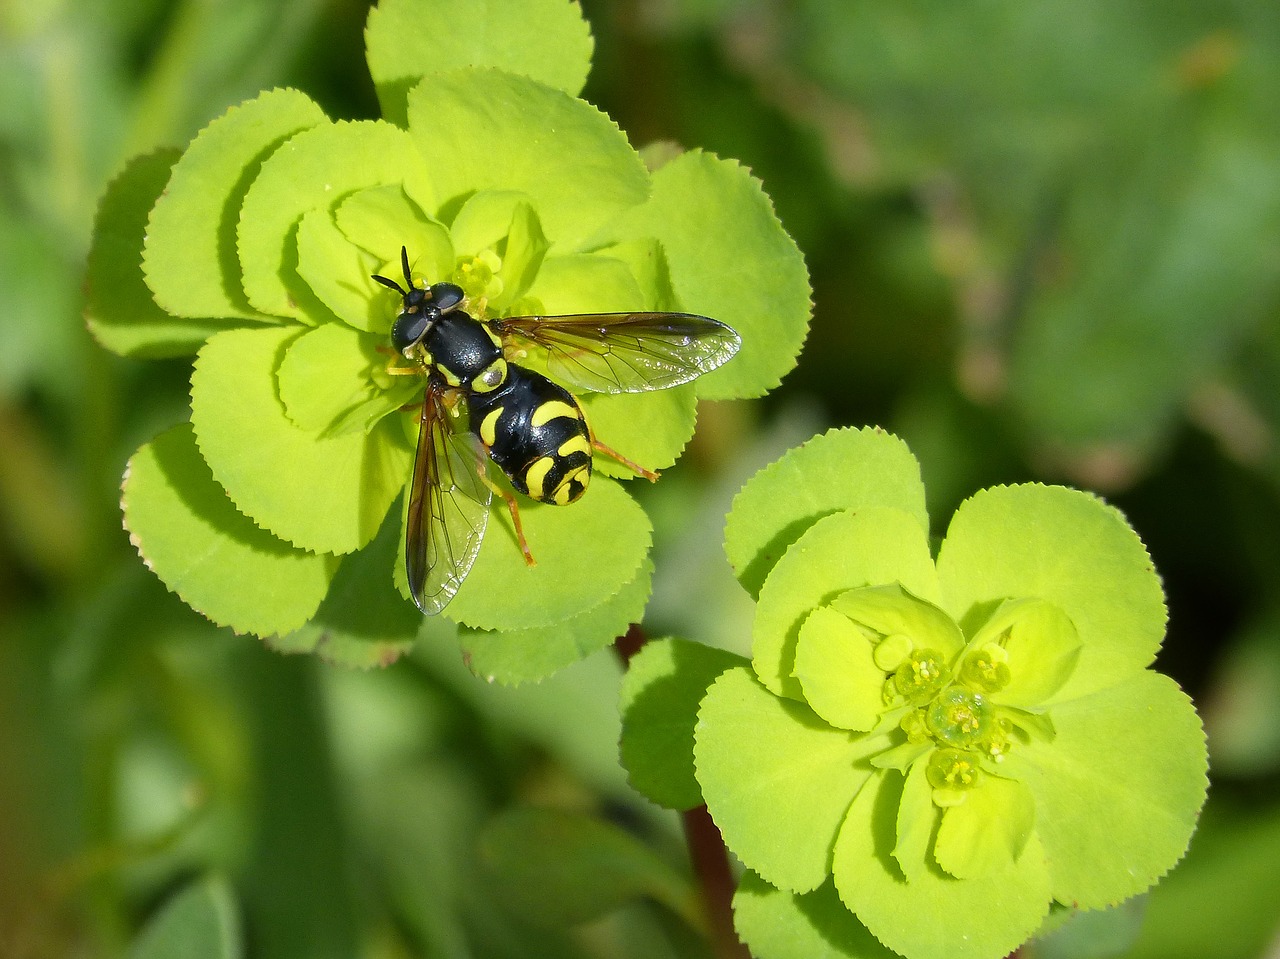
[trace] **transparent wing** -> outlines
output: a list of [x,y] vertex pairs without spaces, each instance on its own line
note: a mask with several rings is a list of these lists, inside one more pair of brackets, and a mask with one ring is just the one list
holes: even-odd
[[682,384],[722,365],[738,351],[741,341],[736,331],[719,321],[699,315],[683,313],[641,312],[511,317],[492,321],[492,325],[505,338],[521,339],[545,350],[548,374],[572,388],[605,393],[652,391]]
[[482,480],[488,462],[482,446],[471,433],[453,429],[438,386],[429,383],[424,398],[413,474],[406,514],[405,564],[410,593],[424,614],[437,614],[449,603],[469,571],[480,548],[487,522],[492,489]]

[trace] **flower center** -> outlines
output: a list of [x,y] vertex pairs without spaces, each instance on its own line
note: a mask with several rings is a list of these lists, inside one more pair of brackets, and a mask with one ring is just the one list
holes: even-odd
[[500,295],[504,288],[503,279],[496,274],[502,269],[502,260],[493,250],[487,249],[476,255],[459,257],[450,281],[461,287],[470,300],[493,299]]
[[934,699],[927,710],[926,723],[929,730],[940,743],[962,749],[972,748],[982,742],[989,732],[993,723],[991,709],[982,695],[960,686],[951,686]]
[[950,805],[963,801],[964,792],[977,786],[984,776],[983,766],[1002,762],[1013,745],[1013,726],[990,697],[1009,685],[1011,675],[1004,648],[994,643],[968,652],[963,661],[953,666],[943,652],[929,647],[904,648],[906,637],[894,634],[881,639],[874,653],[877,664],[888,673],[883,691],[886,707],[909,706],[898,723],[908,742],[922,748],[928,757],[926,771],[939,805]]

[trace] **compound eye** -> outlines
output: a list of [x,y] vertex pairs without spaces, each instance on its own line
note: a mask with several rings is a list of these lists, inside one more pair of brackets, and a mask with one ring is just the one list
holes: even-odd
[[401,313],[392,326],[390,335],[393,348],[398,352],[402,353],[408,348],[419,342],[425,335],[430,324],[430,318],[419,311]]
[[458,307],[465,297],[464,291],[458,286],[452,283],[443,282],[434,284],[430,288],[432,306],[442,314],[449,312]]

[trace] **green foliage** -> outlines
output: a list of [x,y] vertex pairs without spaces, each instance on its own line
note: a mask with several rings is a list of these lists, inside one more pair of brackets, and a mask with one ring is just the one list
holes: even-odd
[[[1147,670],[1163,635],[1165,612],[1160,584],[1143,545],[1117,511],[1076,490],[1034,485],[987,489],[960,506],[934,560],[917,507],[922,501],[918,468],[896,438],[870,430],[824,434],[757,474],[736,499],[725,540],[748,589],[761,577],[750,665],[700,666],[696,657],[679,678],[669,646],[624,695],[623,755],[635,785],[656,801],[678,805],[696,797],[692,775],[729,848],[776,894],[744,882],[741,933],[771,956],[807,955],[780,944],[779,928],[812,925],[793,941],[834,934],[837,955],[868,955],[863,925],[887,948],[906,957],[1000,957],[1036,934],[1054,901],[1078,910],[1108,907],[1148,889],[1183,855],[1204,799],[1206,762],[1203,732],[1191,703],[1172,680]],[[670,688],[662,717],[636,708],[637,690]],[[827,480],[821,498],[802,498],[809,463]],[[856,921],[831,918],[830,884]],[[677,744],[692,731],[692,766]],[[905,492],[908,509],[887,505]]]
[[85,316],[90,330],[101,344],[124,355],[157,356],[188,353],[222,325],[209,317],[184,325],[157,305],[137,266],[144,252],[143,240],[147,231],[147,213],[164,192],[180,154],[175,150],[163,150],[134,158],[109,186],[99,205],[95,242],[87,267]]
[[[626,735],[621,741],[631,784],[671,810],[705,800],[694,753],[737,763],[709,789],[718,817],[775,880],[775,851],[748,788],[769,771],[793,768],[777,745],[876,732],[888,663],[905,687],[936,697],[871,756],[827,851],[802,829],[811,807],[791,795],[769,807],[813,891],[782,889],[748,868],[733,900],[734,923],[756,957],[892,956],[863,919],[947,953],[981,915],[977,942],[1004,944],[1008,923],[1040,907],[983,877],[1037,890],[1044,877],[1025,874],[1029,855],[1053,863],[1042,924],[1020,958],[1128,955],[1131,959],[1254,959],[1275,945],[1280,914],[1280,311],[1277,310],[1280,36],[1271,0],[91,0],[13,3],[0,10],[0,943],[33,956],[226,955],[240,924],[255,958],[707,959],[678,817],[629,791],[616,759],[621,683]],[[336,450],[378,451],[404,463],[416,439],[417,378],[384,375],[396,300],[370,273],[399,278],[399,247],[410,247],[417,283],[455,278],[491,310],[691,309],[732,321],[744,351],[724,371],[651,396],[584,396],[589,422],[615,449],[655,470],[675,466],[656,485],[598,482],[586,501],[540,519],[539,569],[523,567],[499,502],[483,579],[497,596],[473,596],[479,623],[426,619],[403,597],[403,472],[366,457],[385,510],[298,516],[313,493],[348,491]],[[1147,893],[1083,911],[1055,900],[1137,886],[1176,858],[1199,785],[1175,773],[1199,762],[1194,722],[1150,660],[1179,681],[1205,717],[1213,792],[1184,860]],[[256,357],[239,334],[287,331],[248,418],[272,429],[286,420],[298,459],[270,456],[262,429],[227,430]],[[953,743],[991,736],[977,691],[1020,721],[994,777]],[[1058,494],[1049,516],[1031,479],[1104,492],[1139,532],[1163,583],[1133,561],[1132,533],[1095,500]],[[617,214],[576,247],[564,243],[595,211],[538,169],[580,174]],[[203,452],[189,419],[191,362],[206,346],[221,370],[202,401]],[[756,729],[698,728],[698,705],[727,690]],[[762,464],[832,425],[882,423],[910,444],[845,430],[787,455],[733,496]],[[652,641],[622,669],[602,648],[641,616]],[[237,506],[247,501],[292,536],[365,541],[349,553],[313,553]],[[1008,631],[1007,654],[954,658],[978,632]],[[815,323],[796,322],[809,291],[780,219],[813,273]],[[784,387],[764,402],[695,405],[694,399]],[[430,73],[448,119],[409,94]],[[557,152],[554,125],[593,147]]]
[[[400,276],[400,247],[409,249],[418,282],[454,281],[497,316],[520,307],[553,313],[662,309],[705,311],[739,330],[745,345],[736,368],[660,393],[583,398],[596,437],[651,469],[671,466],[693,433],[697,397],[758,397],[793,365],[807,325],[809,292],[801,256],[778,223],[757,181],[735,164],[701,153],[678,158],[652,174],[612,119],[576,96],[589,63],[591,38],[575,6],[563,3],[461,5],[440,0],[399,0],[374,11],[366,33],[371,71],[391,121],[333,122],[303,93],[278,88],[241,104],[208,125],[178,158],[166,153],[133,163],[114,184],[100,210],[91,276],[90,326],[107,347],[135,357],[195,351],[190,407],[195,446],[213,479],[153,468],[125,512],[136,547],[172,590],[215,621],[270,638],[280,649],[321,651],[332,660],[357,664],[385,662],[413,642],[418,624],[379,583],[391,513],[410,476],[420,378],[388,375],[384,349],[400,300],[370,275]],[[649,523],[623,487],[601,475],[584,501],[564,510],[522,503],[523,527],[538,566],[525,566],[501,497],[473,570],[448,608],[478,673],[508,683],[537,679],[605,645],[641,615],[649,587]],[[220,597],[244,570],[219,571],[214,562],[175,563],[188,533],[155,514],[158,504],[211,500],[234,509],[203,510],[205,536],[251,528],[279,554],[333,576],[335,557],[346,557],[323,606],[312,585],[279,610],[256,608],[261,590]],[[486,24],[438,57],[422,56],[422,37],[454,35],[457,19]],[[600,472],[629,480],[633,472],[611,462]],[[722,241],[705,243],[709,227]]]
[[651,640],[630,662],[621,688],[620,709],[627,732],[620,744],[621,758],[633,787],[656,802],[671,809],[688,810],[703,803],[701,791],[693,772],[694,734],[688,718],[696,712],[698,702],[718,675],[743,661],[729,652],[678,639]]
[[[772,569],[789,546],[818,519],[839,510],[852,499],[864,507],[888,506],[910,514],[922,529],[928,530],[923,485],[906,444],[860,430],[845,430],[827,436],[822,443],[807,443],[754,476],[738,493],[725,525],[725,551],[738,579],[753,597],[758,597],[767,572]],[[864,461],[866,469],[853,477],[848,474],[849,461]]]
[[150,922],[129,952],[129,959],[238,959],[243,953],[238,921],[230,890],[223,880],[206,880],[190,886],[173,897]]
[[303,94],[289,90],[275,90],[231,109],[204,129],[186,148],[148,217],[143,254],[143,274],[158,306],[171,315],[185,317],[264,319],[265,315],[250,306],[238,281],[239,265],[234,242],[234,219],[264,160],[294,135],[324,121],[324,113]]
[[[489,631],[464,627],[459,630],[459,639],[469,667],[479,677],[508,684],[537,680],[600,650],[625,633],[629,625],[641,621],[651,588],[652,565],[646,558],[631,580],[621,586],[612,596],[565,619],[549,624]],[[568,597],[577,597],[577,593],[557,586]],[[574,530],[574,537],[582,535],[581,530]]]
[[1280,264],[1268,253],[1280,227],[1280,192],[1268,172],[1279,150],[1273,100],[1264,92],[1276,84],[1276,32],[1252,27],[1270,19],[1265,2],[1197,4],[1170,18],[1164,5],[1146,2],[1124,9],[1102,2],[993,3],[978,10],[919,0],[889,7],[865,0],[803,0],[793,12],[793,42],[774,50],[804,78],[859,111],[871,131],[877,186],[934,183],[942,188],[925,200],[953,245],[938,265],[963,288],[999,291],[994,299],[973,304],[959,333],[962,350],[992,350],[1008,368],[1007,390],[1001,400],[1033,442],[1080,469],[1100,446],[1126,458],[1130,467],[1160,453],[1208,375],[1222,378],[1275,424],[1265,393],[1242,371],[1258,362],[1250,343],[1275,341],[1274,302],[1280,287]]
[[529,3],[518,0],[441,0],[425,6],[414,0],[387,0],[372,10],[365,30],[369,70],[377,87],[384,115],[395,123],[404,123],[406,94],[427,71],[446,72],[467,67],[497,67],[526,76],[576,97],[581,91],[590,66],[593,41],[587,24],[573,4]]
[[235,509],[199,454],[190,426],[182,425],[171,429],[140,449],[129,462],[121,499],[127,525],[139,542],[145,542],[149,567],[182,599],[215,623],[267,635],[297,630],[317,609],[329,586],[336,564],[335,557],[299,550],[257,526]]
[[519,914],[535,925],[565,928],[601,917],[631,899],[642,895],[654,899],[695,925],[699,924],[697,901],[686,879],[620,827],[584,815],[518,806],[486,824],[481,846],[482,865],[495,881],[496,891]]

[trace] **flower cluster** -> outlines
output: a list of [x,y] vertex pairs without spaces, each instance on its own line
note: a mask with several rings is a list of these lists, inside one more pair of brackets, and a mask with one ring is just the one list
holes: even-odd
[[[745,343],[734,365],[653,395],[585,396],[582,403],[596,437],[649,470],[671,465],[693,432],[697,397],[744,397],[765,393],[794,363],[808,319],[808,285],[800,255],[780,226],[758,182],[736,163],[692,151],[652,171],[609,118],[577,96],[589,64],[590,38],[576,6],[553,0],[513,6],[506,20],[485,25],[484,42],[460,38],[438,57],[423,57],[415,37],[437,35],[460,14],[455,0],[387,0],[371,14],[367,37],[370,63],[389,121],[334,122],[302,92],[275,89],[234,108],[205,128],[184,152],[163,151],[136,159],[113,184],[102,204],[90,270],[90,326],[104,346],[134,356],[195,354],[190,420],[143,447],[131,462],[124,494],[125,522],[147,564],[187,603],[217,623],[356,662],[383,662],[412,640],[418,628],[399,569],[403,492],[412,469],[422,379],[388,374],[387,336],[401,299],[370,277],[401,277],[400,250],[407,248],[418,284],[452,280],[489,316],[684,309],[732,324]],[[479,558],[446,613],[469,630],[473,667],[516,680],[543,674],[606,642],[640,616],[648,591],[649,521],[614,477],[630,478],[625,468],[601,461],[589,494],[569,509],[531,506],[521,514],[538,567],[523,563],[505,509],[495,510]],[[528,35],[538,35],[541,57],[524,57]]]
[[[759,474],[738,494],[725,540],[740,581],[757,596],[751,661],[652,651],[668,668],[640,667],[626,703],[634,705],[678,678],[680,659],[700,662],[701,679],[682,693],[690,717],[683,769],[673,759],[664,775],[695,787],[652,796],[706,802],[729,847],[750,869],[735,904],[740,933],[765,956],[801,955],[819,932],[849,956],[1000,957],[1035,934],[1053,905],[1099,909],[1146,890],[1183,855],[1206,791],[1204,735],[1190,702],[1173,681],[1148,669],[1163,635],[1165,611],[1160,583],[1143,546],[1120,514],[1089,494],[1034,484],[985,490],[960,506],[935,557],[930,549],[918,468],[899,440],[874,431],[837,431],[816,439]],[[645,712],[625,709],[623,753],[638,786],[664,777],[645,765]]]

